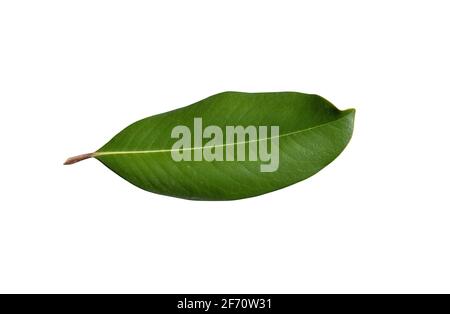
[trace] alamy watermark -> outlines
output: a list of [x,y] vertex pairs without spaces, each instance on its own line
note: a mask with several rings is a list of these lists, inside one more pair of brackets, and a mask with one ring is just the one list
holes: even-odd
[[[175,161],[236,161],[250,161],[261,162],[260,169],[261,172],[273,172],[277,170],[279,166],[279,126],[270,126],[270,133],[269,126],[226,126],[224,130],[220,127],[215,125],[210,125],[204,128],[202,118],[194,118],[194,123],[193,138],[190,128],[184,125],[179,125],[173,128],[171,133],[171,137],[177,140],[172,147],[171,152],[172,159]],[[209,140],[204,145],[203,140]]]

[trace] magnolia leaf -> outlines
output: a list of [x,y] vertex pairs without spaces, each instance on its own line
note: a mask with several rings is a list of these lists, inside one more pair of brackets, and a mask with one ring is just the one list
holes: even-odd
[[120,132],[96,152],[69,158],[65,164],[71,164],[87,158],[94,157],[127,181],[145,190],[165,195],[195,200],[232,200],[256,196],[282,188],[303,180],[313,175],[330,163],[341,153],[351,139],[353,129],[355,109],[341,111],[320,96],[293,92],[259,93],[224,92],[205,99],[186,107],[146,118],[132,124]]

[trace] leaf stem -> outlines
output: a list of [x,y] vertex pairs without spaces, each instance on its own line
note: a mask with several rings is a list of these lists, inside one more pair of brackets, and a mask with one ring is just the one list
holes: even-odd
[[64,165],[70,165],[86,159],[88,159],[94,156],[94,153],[86,153],[88,154],[84,154],[68,158],[64,163]]

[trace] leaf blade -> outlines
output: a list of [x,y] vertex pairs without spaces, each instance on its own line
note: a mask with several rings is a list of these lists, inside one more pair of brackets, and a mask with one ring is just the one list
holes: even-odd
[[[289,92],[252,94],[235,92],[228,92],[215,95],[189,106],[138,121],[117,134],[113,139],[96,152],[94,156],[109,168],[131,183],[145,190],[160,194],[190,199],[213,200],[228,200],[245,198],[267,193],[301,181],[313,175],[330,163],[341,153],[350,140],[353,131],[354,109],[340,111],[321,96]],[[280,154],[279,168],[276,172],[262,173],[259,168],[260,163],[249,161],[224,161],[202,162],[192,161],[174,162],[170,154],[174,139],[170,138],[172,128],[177,125],[186,125],[192,130],[194,117],[202,117],[205,125],[217,125],[223,128],[227,125],[280,125],[280,136],[279,140]]]

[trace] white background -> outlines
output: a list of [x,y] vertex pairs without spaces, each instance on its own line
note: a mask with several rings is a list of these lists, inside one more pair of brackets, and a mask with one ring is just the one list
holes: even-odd
[[[0,292],[104,292],[189,293],[450,292],[449,119],[450,25],[448,1],[169,1],[108,1],[2,1],[0,5],[0,161]],[[255,198],[231,202],[195,202],[151,194],[129,184],[93,159],[69,167],[61,165],[67,156],[94,151],[127,125],[144,117],[177,108],[225,90],[254,92],[287,90],[321,94],[342,109],[357,108],[354,138],[338,159],[314,177],[286,189]]]

